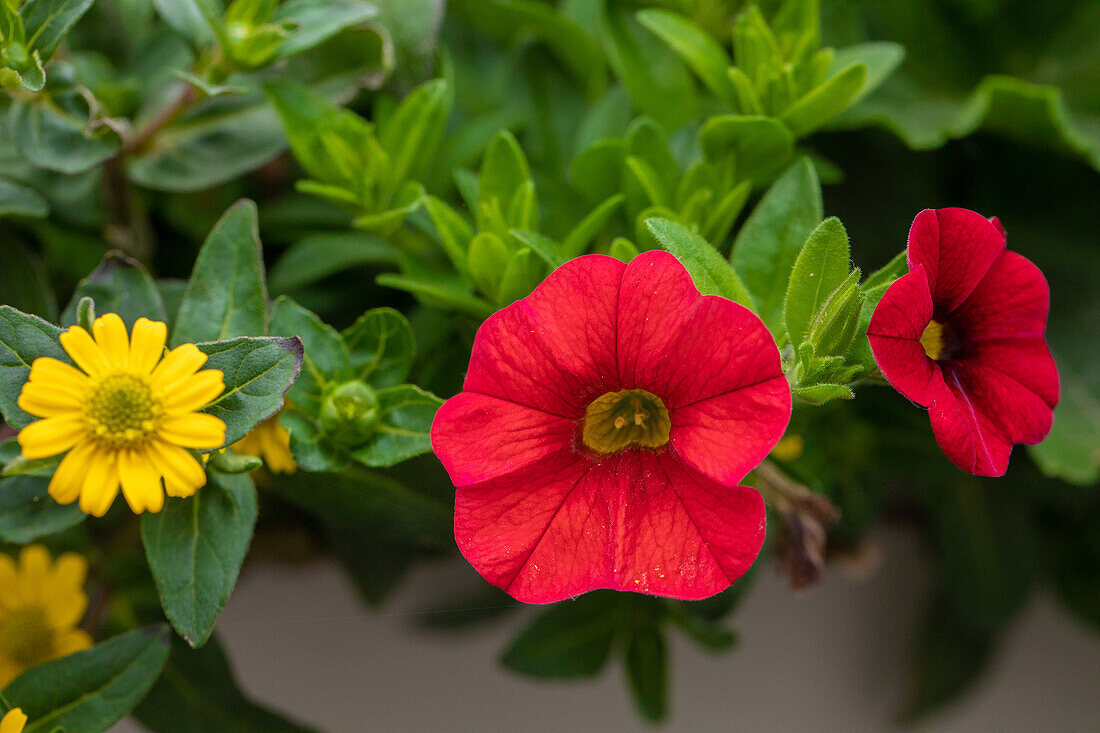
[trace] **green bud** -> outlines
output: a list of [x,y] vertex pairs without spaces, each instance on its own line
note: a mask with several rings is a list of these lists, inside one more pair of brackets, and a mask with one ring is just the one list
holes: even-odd
[[11,90],[22,87],[22,80],[20,74],[14,70],[9,68],[0,68],[0,88]]
[[338,444],[348,446],[358,446],[367,442],[374,434],[378,420],[377,407],[377,398],[374,390],[361,381],[356,380],[341,384],[330,393],[323,403],[320,414],[321,425],[330,440]]
[[859,287],[860,271],[857,267],[848,277],[824,302],[810,325],[806,339],[814,345],[816,355],[821,356],[833,354],[842,354],[846,351],[856,335],[864,297]]

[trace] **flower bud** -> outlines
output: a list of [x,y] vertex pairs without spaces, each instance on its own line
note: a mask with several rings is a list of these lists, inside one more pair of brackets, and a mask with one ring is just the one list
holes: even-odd
[[373,436],[378,419],[377,410],[377,400],[374,390],[362,382],[357,380],[341,384],[327,396],[321,408],[320,417],[322,427],[330,439],[335,443],[347,446],[356,446],[364,444]]

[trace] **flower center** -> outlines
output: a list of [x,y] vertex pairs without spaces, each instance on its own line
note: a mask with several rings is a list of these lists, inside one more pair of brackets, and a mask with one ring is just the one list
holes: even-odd
[[937,321],[933,320],[929,322],[920,338],[920,342],[927,356],[934,360],[938,360],[944,349],[944,343],[943,324]]
[[660,398],[644,390],[637,389],[606,393],[592,402],[586,410],[582,433],[582,441],[586,447],[600,454],[612,454],[633,446],[651,449],[660,448],[668,443],[671,425],[668,412]]
[[84,420],[91,434],[101,443],[112,448],[133,448],[144,444],[156,430],[163,409],[147,381],[133,374],[117,373],[102,378],[92,389],[84,404]]
[[53,635],[44,609],[34,607],[18,609],[9,613],[0,626],[0,651],[19,667],[26,668],[47,660],[53,653]]

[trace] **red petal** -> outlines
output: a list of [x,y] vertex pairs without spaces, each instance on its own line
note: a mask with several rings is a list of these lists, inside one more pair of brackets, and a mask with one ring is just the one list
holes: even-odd
[[546,603],[560,600],[601,587],[692,599],[704,598],[722,590],[747,570],[759,552],[764,536],[764,505],[759,493],[746,487],[725,487],[681,466],[672,452],[629,451],[596,463],[564,454],[544,461],[523,477],[514,475],[457,490],[455,535],[462,553],[485,578],[524,602]]
[[895,281],[887,290],[876,307],[869,324],[867,333],[874,357],[885,378],[903,395],[914,402],[926,406],[933,400],[933,389],[939,370],[937,364],[927,356],[919,340],[933,315],[933,307],[924,267],[919,265],[914,270]]
[[448,400],[438,411],[434,419],[431,432],[432,446],[456,486],[468,485],[526,467],[572,445],[577,422],[509,401],[471,392],[463,392]]
[[929,412],[933,431],[939,445],[950,460],[964,470],[978,475],[1001,476],[1006,471],[1012,446],[1017,443],[1033,444],[1042,440],[1051,429],[1052,409],[1032,392],[1002,373],[956,361],[944,369],[943,382],[938,385]]
[[791,392],[785,377],[780,375],[763,382],[683,407],[671,411],[670,444],[687,465],[721,484],[734,485],[765,458],[785,431],[791,412]]
[[1005,236],[989,220],[972,211],[958,208],[947,208],[936,210],[924,210],[917,215],[909,233],[907,260],[911,270],[920,265],[924,265],[936,311],[942,315],[950,312],[966,299],[1005,250]]
[[997,371],[1014,380],[1036,395],[1052,408],[1057,405],[1059,398],[1059,376],[1053,359],[1043,338],[999,338],[971,343],[967,350],[965,361],[977,367]]
[[742,306],[724,298],[700,295],[682,265],[667,252],[651,251],[638,256],[628,266],[623,276],[618,309],[618,365],[624,388],[643,388],[659,396],[669,410],[761,383],[781,374],[779,354],[773,338],[758,317]]
[[581,417],[588,403],[603,393],[620,389],[615,364],[615,338],[616,306],[624,264],[613,258],[601,255],[589,255],[572,260],[551,273],[531,295],[497,312],[482,325],[476,335],[464,389],[513,401],[548,412],[572,418]]
[[1024,257],[1014,252],[1006,252],[951,317],[952,321],[958,325],[969,341],[1005,337],[1043,337],[1049,309],[1050,296],[1046,279],[1038,268]]

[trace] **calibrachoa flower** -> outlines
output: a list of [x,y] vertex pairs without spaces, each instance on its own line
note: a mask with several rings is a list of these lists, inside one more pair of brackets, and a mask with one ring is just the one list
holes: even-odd
[[26,668],[91,647],[93,641],[87,633],[75,627],[83,617],[89,600],[83,590],[88,566],[84,558],[74,553],[65,553],[53,563],[47,549],[40,545],[28,545],[21,550],[18,566],[11,557],[0,553],[0,688],[5,686]]
[[279,423],[280,412],[262,421],[232,446],[236,452],[261,458],[272,473],[294,473],[298,467],[289,449],[290,435]]
[[225,424],[217,417],[197,412],[223,392],[223,374],[217,370],[199,370],[208,357],[192,344],[183,344],[165,354],[166,324],[141,318],[135,323],[131,340],[120,316],[110,313],[94,320],[93,336],[77,325],[60,335],[61,344],[79,369],[52,358],[36,358],[18,401],[20,408],[43,419],[22,428],[17,439],[26,458],[45,458],[68,451],[49,484],[49,494],[62,505],[78,500],[84,513],[103,516],[116,498],[120,485],[125,498],[135,513],[160,511],[165,495],[181,497],[193,495],[207,480],[201,463],[185,449],[214,449],[224,444]]
[[949,459],[962,469],[978,475],[999,476],[1006,472],[1012,445],[1040,443],[1052,426],[1052,410],[1059,398],[1059,377],[1043,336],[1049,308],[1049,290],[1041,271],[1025,257],[1005,249],[1005,234],[998,221],[964,209],[923,210],[916,218],[909,233],[907,256],[910,272],[891,285],[875,310],[868,329],[870,345],[883,375],[904,396],[927,408],[936,440]]
[[20,708],[13,708],[0,719],[0,733],[22,733],[27,722],[28,718]]
[[720,297],[700,295],[681,263],[665,252],[647,252],[626,265],[605,255],[584,256],[559,267],[532,294],[489,317],[476,335],[463,392],[447,401],[437,413],[432,430],[432,445],[456,485],[455,536],[462,553],[487,580],[524,602],[549,603],[597,588],[628,590],[686,599],[704,598],[725,589],[751,566],[764,540],[765,508],[759,492],[736,484],[767,455],[784,431],[790,416],[791,398],[774,341],[761,321],[746,308]]

